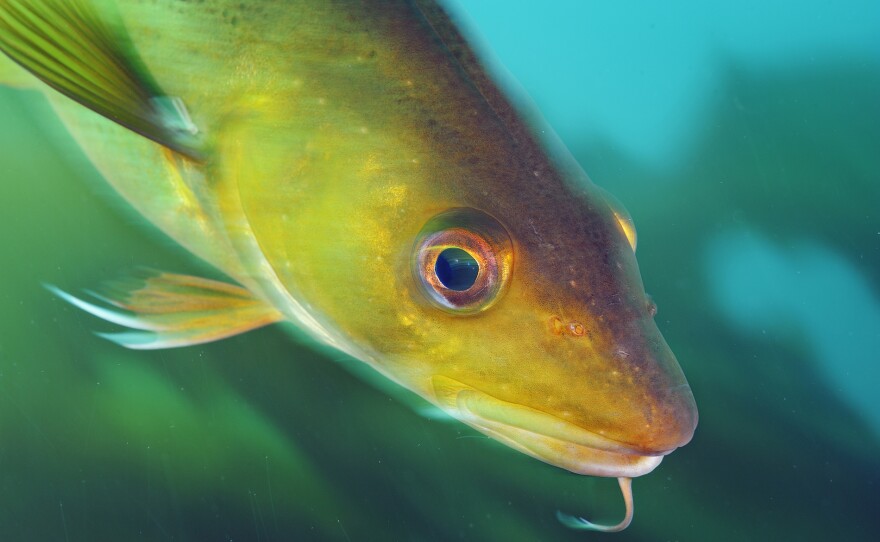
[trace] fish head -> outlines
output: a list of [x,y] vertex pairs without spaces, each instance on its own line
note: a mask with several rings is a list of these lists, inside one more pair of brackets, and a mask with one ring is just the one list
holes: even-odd
[[590,182],[557,184],[558,191],[543,198],[533,197],[521,204],[477,198],[479,207],[464,205],[447,209],[427,219],[415,241],[410,256],[413,298],[421,301],[417,319],[425,332],[417,348],[432,368],[427,396],[450,414],[511,447],[549,463],[583,474],[633,477],[652,471],[666,454],[690,441],[697,423],[694,397],[675,357],[654,322],[655,306],[644,290],[635,257],[635,230],[627,212],[609,195]]
[[367,363],[379,373],[482,432],[522,452],[574,472],[606,476],[635,476],[651,471],[664,455],[691,440],[697,418],[693,396],[676,360],[653,320],[654,307],[644,290],[634,253],[635,231],[625,211],[591,181],[563,147],[541,137],[552,131],[508,104],[478,67],[449,52],[424,26],[392,25],[386,30],[407,45],[375,43],[375,55],[358,42],[356,63],[316,64],[314,76],[301,78],[280,110],[262,114],[268,120],[257,129],[252,118],[228,140],[224,164],[239,168],[224,177],[237,180],[233,195],[245,218],[234,226],[252,236],[253,277],[276,308],[320,340]]
[[[576,166],[547,168],[535,176],[534,160],[460,160],[457,156],[517,156],[502,138],[461,138],[487,146],[448,157],[434,151],[408,156],[398,138],[390,141],[387,153],[374,153],[377,135],[364,152],[352,147],[350,170],[311,158],[291,165],[297,182],[244,186],[239,191],[258,245],[282,291],[274,306],[314,329],[321,340],[371,365],[378,373],[431,402],[450,415],[519,451],[576,473],[614,477],[642,475],[656,468],[663,456],[690,441],[698,418],[693,396],[676,359],[654,322],[655,307],[645,292],[634,253],[635,231],[626,212]],[[303,176],[322,180],[302,190]],[[332,144],[356,145],[341,137]],[[329,191],[325,178],[340,184]],[[272,175],[254,175],[249,179],[268,179]]]

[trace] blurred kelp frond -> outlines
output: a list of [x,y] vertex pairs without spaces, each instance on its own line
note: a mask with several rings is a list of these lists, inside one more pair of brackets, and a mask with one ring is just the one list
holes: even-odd
[[[612,146],[572,147],[582,163],[591,166],[593,180],[613,187],[634,214],[640,231],[663,226],[671,231],[663,239],[689,249],[688,242],[712,236],[706,225],[717,228],[742,224],[772,232],[776,238],[812,238],[844,250],[880,278],[880,250],[877,245],[877,202],[880,197],[880,125],[875,120],[880,114],[880,63],[853,59],[839,62],[812,63],[779,71],[747,67],[730,61],[704,107],[703,123],[693,129],[692,147],[679,151],[672,167],[664,171],[645,170],[636,159],[618,154]],[[641,245],[639,250],[667,251],[668,244]],[[667,225],[655,225],[666,217]],[[647,188],[657,189],[657,193],[646,193]],[[651,230],[644,234],[657,237]]]

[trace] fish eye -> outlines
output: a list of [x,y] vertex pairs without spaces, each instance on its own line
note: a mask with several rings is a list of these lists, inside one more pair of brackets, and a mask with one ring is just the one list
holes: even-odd
[[495,219],[484,212],[469,208],[454,208],[436,215],[425,224],[418,235],[413,249],[412,266],[413,275],[419,290],[432,305],[447,312],[464,315],[476,313],[487,309],[500,299],[509,281],[513,260],[512,243],[506,229]]
[[476,281],[480,267],[476,259],[468,252],[459,248],[447,248],[438,255],[435,265],[435,273],[439,281],[444,287],[456,291],[467,291]]

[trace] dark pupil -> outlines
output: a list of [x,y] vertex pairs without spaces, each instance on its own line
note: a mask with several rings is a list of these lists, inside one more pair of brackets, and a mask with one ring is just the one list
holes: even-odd
[[475,283],[479,270],[479,264],[469,253],[464,250],[457,248],[449,248],[444,250],[439,254],[435,266],[435,273],[442,285],[451,290],[460,291],[464,291],[468,289]]

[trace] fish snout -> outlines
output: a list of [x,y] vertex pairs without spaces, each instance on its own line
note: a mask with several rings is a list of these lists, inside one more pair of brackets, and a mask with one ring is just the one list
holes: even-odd
[[609,407],[603,420],[609,429],[609,435],[645,455],[665,455],[686,444],[692,439],[698,420],[698,412],[692,391],[675,356],[653,323],[640,326],[639,333],[626,334],[627,341],[619,334],[610,346],[607,358],[611,361],[603,368],[617,376],[600,381],[605,392],[600,394]]
[[693,395],[689,385],[685,382],[666,389],[661,392],[654,391],[654,399],[648,403],[650,409],[646,415],[646,421],[644,431],[636,432],[635,447],[645,453],[653,455],[665,455],[689,443],[693,436],[698,422],[698,413]]
[[635,427],[632,433],[633,443],[645,453],[656,454],[666,454],[686,444],[692,439],[698,420],[698,412],[692,391],[675,356],[657,329],[652,333],[644,333],[648,340],[642,343],[640,353],[643,357],[640,366],[636,368],[639,393],[643,398],[640,410],[641,427]]

